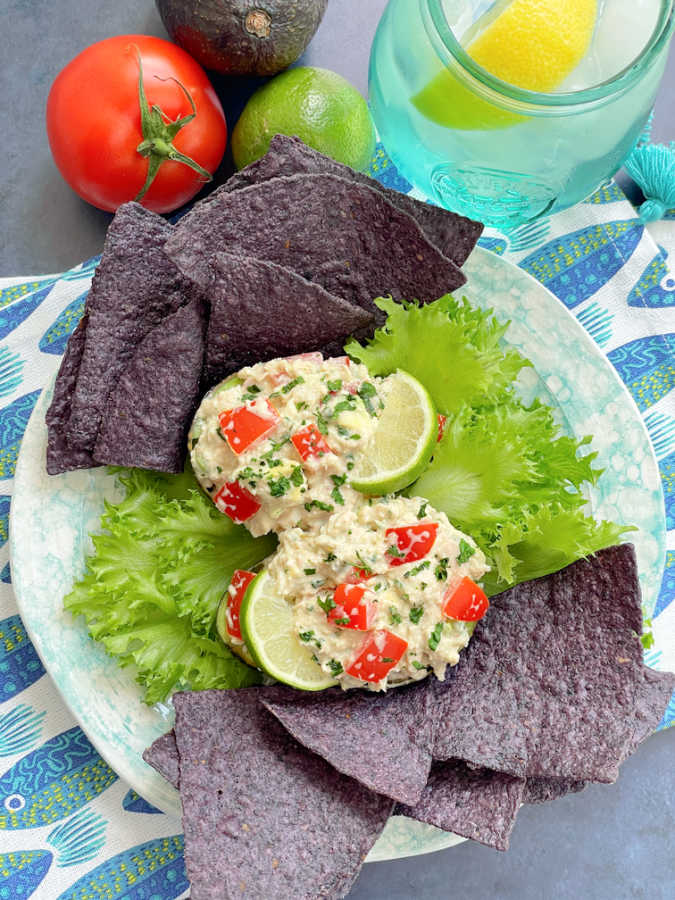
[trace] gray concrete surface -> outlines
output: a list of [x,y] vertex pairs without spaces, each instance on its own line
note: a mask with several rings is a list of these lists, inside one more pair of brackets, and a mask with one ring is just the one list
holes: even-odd
[[[366,866],[350,896],[353,900],[437,900],[460,897],[466,900],[621,900],[625,898],[675,899],[675,730],[651,737],[625,765],[617,785],[588,787],[585,792],[542,806],[522,809],[507,853],[500,853],[469,842],[440,853]],[[63,270],[100,251],[109,216],[80,201],[61,179],[51,160],[44,130],[44,105],[52,79],[74,55],[91,42],[114,34],[145,33],[166,36],[151,0],[115,0],[114,4],[81,0],[2,0],[3,62],[0,73],[1,119],[0,234],[0,275],[45,273]],[[385,0],[330,0],[328,12],[303,61],[338,70],[366,93],[368,50]],[[675,138],[675,55],[672,51],[657,106],[653,137],[661,141]],[[253,86],[247,81],[215,80],[231,126]],[[219,181],[228,175],[227,162],[219,173]]]

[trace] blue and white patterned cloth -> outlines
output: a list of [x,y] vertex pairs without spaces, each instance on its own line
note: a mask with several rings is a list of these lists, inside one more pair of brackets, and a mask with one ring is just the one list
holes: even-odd
[[[13,830],[11,845],[22,849],[0,853],[0,899],[88,900],[150,898],[166,900],[187,896],[181,834],[176,834],[176,820],[163,815],[127,787],[97,754],[62,702],[23,628],[12,592],[7,543],[12,480],[22,435],[42,387],[54,376],[69,336],[81,315],[97,257],[62,275],[0,280],[0,596],[0,833]],[[661,669],[675,669],[675,281],[667,262],[675,258],[675,210],[648,231],[614,182],[574,208],[505,235],[488,230],[479,243],[522,267],[549,288],[575,315],[607,355],[632,394],[648,428],[660,468],[665,499],[668,534],[666,568],[653,620],[654,646],[646,653],[647,663]],[[401,178],[380,147],[371,164],[371,174],[389,186],[410,193],[410,185]],[[659,727],[675,724],[675,696]]]

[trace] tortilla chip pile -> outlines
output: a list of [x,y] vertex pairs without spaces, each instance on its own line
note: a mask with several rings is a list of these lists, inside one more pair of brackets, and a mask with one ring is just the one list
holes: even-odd
[[156,740],[143,757],[182,792],[186,867],[192,883],[192,900],[215,897],[334,898],[346,896],[364,858],[392,811],[504,850],[522,802],[542,802],[582,788],[586,782],[614,782],[621,763],[659,723],[675,686],[675,675],[647,669],[642,662],[640,595],[634,551],[628,544],[604,550],[555,574],[520,585],[495,597],[449,679],[442,683],[432,679],[380,695],[357,691],[307,694],[278,686],[175,694],[176,730]]
[[52,474],[102,463],[180,472],[184,464],[186,434],[201,392],[242,366],[300,352],[322,350],[329,355],[340,354],[348,336],[369,337],[384,315],[372,302],[380,295],[431,302],[466,282],[460,268],[483,230],[480,224],[397,193],[291,139],[276,136],[268,154],[197,205],[175,227],[133,202],[121,206],[111,224],[81,322],[68,343],[47,417],[48,433],[47,471]]

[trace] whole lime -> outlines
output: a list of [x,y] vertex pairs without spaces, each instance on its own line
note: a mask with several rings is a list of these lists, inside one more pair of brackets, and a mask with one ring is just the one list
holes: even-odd
[[374,152],[375,140],[374,128],[366,102],[359,92],[345,79],[335,72],[315,67],[298,67],[286,71],[272,79],[252,95],[244,109],[232,133],[232,149],[235,165],[240,169],[258,159],[267,152],[272,137],[276,134],[298,137],[314,149],[357,170],[365,170]]

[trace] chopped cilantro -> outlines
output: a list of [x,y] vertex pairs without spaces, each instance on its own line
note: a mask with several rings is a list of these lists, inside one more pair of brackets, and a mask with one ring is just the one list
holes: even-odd
[[351,620],[350,620],[349,616],[345,616],[347,617],[337,618],[333,620],[332,619],[333,624],[338,625],[349,625]]
[[349,435],[348,439],[353,440],[359,440],[361,439],[361,435],[357,433],[354,433]]
[[303,571],[305,575],[311,575],[316,574],[316,568],[304,568]]
[[386,553],[389,556],[396,558],[405,558],[405,553],[399,550],[397,546],[392,545],[387,548]]
[[336,605],[333,599],[332,595],[328,594],[323,598],[319,597],[317,600],[319,607],[327,614],[336,607]]
[[424,501],[420,506],[420,507],[417,513],[417,519],[421,519],[425,517],[426,513],[426,509],[428,505],[428,501]]
[[300,402],[295,402],[296,409],[297,411],[301,411],[307,407],[309,404],[305,401],[298,401]]
[[332,473],[331,478],[335,486],[340,486],[345,483],[347,478],[346,474],[338,475]]
[[301,466],[296,466],[292,471],[290,477],[291,482],[296,486],[301,486],[304,481],[304,477],[303,472]]
[[282,476],[276,480],[271,478],[268,482],[270,493],[272,497],[280,497],[286,494],[290,486],[290,482],[289,478],[285,476]]
[[342,379],[338,379],[334,380],[327,380],[327,386],[329,390],[335,392],[339,391],[342,387]]
[[313,501],[309,501],[304,504],[304,508],[308,511],[311,511],[313,509],[317,509],[328,512],[332,512],[334,510],[334,506],[318,500],[316,499],[311,500]]
[[344,411],[353,411],[356,406],[356,402],[352,395],[337,403],[333,411],[332,418]]
[[334,677],[336,677],[343,672],[343,668],[342,664],[338,661],[332,659],[327,663]]
[[443,628],[443,623],[439,621],[434,628],[429,638],[428,643],[429,648],[433,651],[437,649],[441,639]]
[[316,654],[312,654],[312,660],[318,664],[319,664],[319,660]]
[[420,670],[428,668],[417,660],[413,660],[412,663],[413,667],[417,670]]
[[328,426],[326,420],[320,411],[317,411],[316,414],[317,428],[321,434],[326,435],[328,432]]
[[424,607],[421,606],[417,607],[411,607],[409,614],[410,621],[414,624],[418,624],[420,621],[424,613]]
[[372,398],[378,396],[375,387],[369,382],[365,382],[358,388],[358,394],[361,399],[362,400],[367,411],[371,416],[375,416],[376,412],[372,402]]
[[459,550],[459,554],[457,558],[458,565],[465,562],[473,556],[475,552],[475,548],[470,545],[463,537],[460,541]]
[[401,615],[396,608],[392,606],[390,609],[390,624],[400,624],[402,621]]
[[447,571],[447,567],[449,560],[448,558],[441,558],[439,562],[435,569],[435,575],[437,580],[442,581],[446,580],[448,575]]
[[227,440],[222,431],[220,427],[216,428],[216,432],[218,436],[222,441],[227,442]]
[[332,562],[336,560],[337,558],[336,554],[332,552],[329,552],[323,561],[328,562]]
[[304,642],[309,642],[313,638],[314,634],[314,630],[310,630],[305,632],[301,632],[299,635],[300,639]]
[[331,496],[335,503],[339,505],[344,505],[344,499],[340,491],[339,487],[335,486],[331,492]]
[[299,385],[303,384],[305,381],[302,376],[298,376],[286,384],[280,389],[283,394],[288,394],[292,389]]
[[360,551],[356,551],[356,555],[359,565],[355,568],[360,568],[364,574],[368,575],[372,573],[372,568],[366,563],[361,554]]
[[348,471],[351,471],[354,467],[355,463],[351,461],[347,463],[347,467]]
[[425,560],[405,573],[404,577],[414,576],[418,574],[430,566],[430,560]]
[[389,657],[382,657],[381,661],[384,662],[388,663],[392,663],[396,661],[393,658]]

